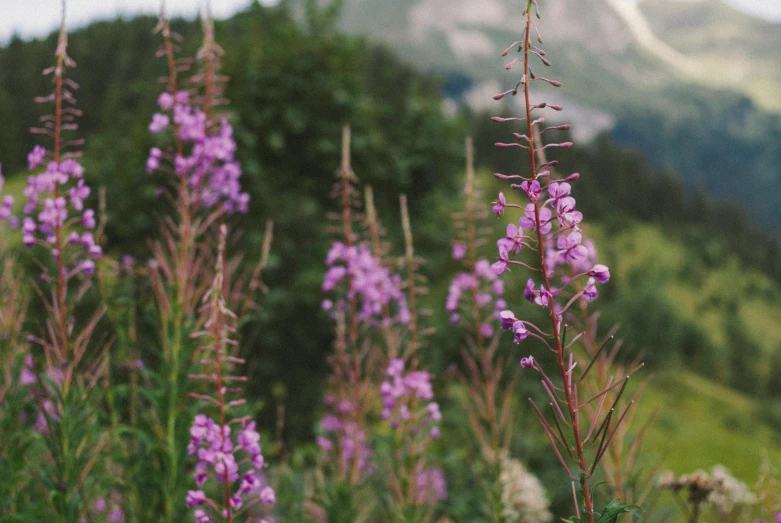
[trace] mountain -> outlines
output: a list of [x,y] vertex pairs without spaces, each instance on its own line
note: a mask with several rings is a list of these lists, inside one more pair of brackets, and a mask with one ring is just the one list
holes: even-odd
[[682,53],[697,66],[698,80],[714,86],[734,89],[745,93],[759,106],[772,111],[781,111],[781,63],[777,60],[778,51],[781,47],[781,23],[773,23],[747,15],[717,0],[688,1],[684,0],[646,0],[639,7],[660,40]]
[[[781,45],[781,24],[749,16],[720,0],[649,0],[638,3],[633,0],[540,0],[542,19],[538,24],[552,66],[548,75],[564,82],[559,90],[550,88],[536,96],[567,107],[562,116],[573,123],[574,139],[585,139],[607,130],[617,142],[639,149],[661,169],[675,169],[692,185],[744,206],[757,225],[776,234],[781,224],[781,199],[774,196],[781,181],[781,65],[775,56]],[[395,48],[406,60],[446,78],[444,94],[477,110],[501,111],[500,105],[491,96],[517,83],[517,70],[506,71],[502,50],[519,38],[522,25],[522,3],[505,0],[344,0],[342,28]]]
[[[596,77],[608,73],[601,84],[612,84],[611,93],[625,90],[658,91],[661,86],[695,82],[707,87],[727,87],[746,94],[764,109],[781,110],[781,97],[775,96],[781,88],[781,66],[775,58],[781,43],[781,25],[750,16],[719,0],[647,0],[638,4],[635,0],[595,0],[587,3],[574,0],[545,0],[541,3],[542,19],[538,26],[558,66],[555,73],[579,81],[585,69]],[[369,35],[371,39],[384,42],[401,51],[410,59],[422,66],[442,70],[460,70],[482,79],[498,78],[503,62],[498,54],[517,38],[521,28],[522,3],[503,0],[399,0],[391,3],[374,0],[345,0],[343,27],[352,32]],[[577,82],[567,87],[567,94],[575,100],[597,106],[606,104],[589,89],[589,84]]]

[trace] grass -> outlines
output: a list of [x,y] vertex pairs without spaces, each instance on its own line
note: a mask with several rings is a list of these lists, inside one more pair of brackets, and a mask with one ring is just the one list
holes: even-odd
[[643,447],[660,458],[663,469],[668,469],[677,474],[689,473],[697,469],[709,470],[716,464],[721,464],[729,468],[734,476],[751,486],[756,482],[763,453],[767,451],[772,463],[781,464],[781,436],[769,426],[759,420],[758,405],[755,401],[724,386],[686,371],[655,377],[639,403],[639,419],[644,419],[655,409],[659,409],[659,419],[648,433]]

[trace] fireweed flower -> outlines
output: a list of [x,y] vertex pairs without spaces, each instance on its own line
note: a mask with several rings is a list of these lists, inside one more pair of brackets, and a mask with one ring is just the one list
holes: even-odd
[[[410,420],[412,415],[411,410],[420,409],[420,413],[413,416],[430,435],[438,433],[436,424],[442,419],[438,404],[432,401],[422,406],[417,405],[421,400],[428,401],[433,399],[433,391],[430,381],[430,373],[423,371],[412,371],[404,374],[404,361],[400,359],[392,359],[386,373],[388,379],[381,384],[380,391],[382,398],[383,409],[381,415],[382,419],[389,422],[394,430],[400,429]],[[416,433],[421,427],[408,428]]]
[[446,301],[446,309],[451,315],[451,320],[455,318],[454,324],[461,323],[461,318],[465,316],[458,313],[459,310],[469,311],[472,307],[476,306],[486,311],[484,322],[480,326],[485,337],[491,337],[493,330],[489,322],[491,317],[498,318],[498,311],[505,306],[504,296],[504,286],[491,269],[488,260],[478,260],[475,265],[474,273],[462,272],[455,275],[450,284]]
[[463,243],[455,242],[453,243],[452,258],[455,260],[461,260],[466,255],[467,247]]
[[[401,277],[383,266],[379,258],[373,255],[370,246],[366,243],[355,246],[347,246],[341,242],[334,242],[326,257],[326,263],[329,267],[325,275],[322,286],[323,292],[333,292],[341,282],[350,282],[345,294],[347,300],[356,300],[360,308],[359,319],[373,326],[381,321],[384,307],[394,305],[397,314],[392,320],[402,323],[407,323],[410,317],[406,298],[401,288],[402,284]],[[342,299],[336,299],[329,307],[344,308],[346,302]]]
[[493,206],[492,211],[499,216],[503,216],[506,204],[505,195],[500,191],[497,201],[495,201]]
[[161,160],[166,160],[170,163],[177,178],[184,181],[184,185],[191,193],[190,202],[207,210],[219,209],[227,214],[246,213],[250,196],[241,190],[239,179],[242,173],[240,165],[235,159],[236,144],[233,135],[233,129],[226,118],[221,118],[212,126],[203,108],[191,104],[187,91],[178,91],[174,93],[164,92],[158,99],[159,112],[153,115],[149,130],[153,135],[170,131],[182,145],[182,155],[172,151],[164,152],[158,147],[151,148],[146,165],[147,171],[151,173],[161,170]]
[[[373,351],[378,348],[375,343],[364,344],[364,335],[378,325],[388,332],[394,324],[408,322],[410,317],[405,298],[400,287],[401,279],[386,268],[382,262],[378,225],[368,190],[365,203],[358,200],[360,192],[354,188],[357,178],[350,165],[350,129],[344,126],[342,136],[342,161],[332,195],[341,202],[341,212],[334,215],[334,230],[340,231],[340,240],[333,241],[325,259],[326,271],[322,285],[323,292],[327,294],[321,306],[328,311],[335,324],[334,353],[327,359],[332,372],[329,378],[328,392],[324,397],[326,412],[321,421],[316,441],[321,449],[320,462],[323,471],[330,479],[356,488],[374,473],[373,451],[370,444],[368,414],[376,403],[372,373],[366,362],[366,350]],[[354,231],[356,217],[352,210],[360,204],[365,204],[372,241],[363,243]]]
[[[580,478],[584,519],[595,523],[595,510],[588,480],[615,432],[608,433],[610,419],[598,426],[598,415],[590,416],[591,428],[581,431],[576,385],[579,380],[573,379],[576,364],[565,340],[569,329],[563,321],[573,303],[583,307],[598,297],[597,285],[607,282],[610,277],[609,267],[596,263],[594,244],[584,240],[581,228],[583,217],[572,194],[571,182],[579,178],[578,172],[559,180],[553,169],[558,161],[547,161],[545,149],[572,147],[572,142],[553,142],[544,140],[551,132],[569,130],[569,124],[539,128],[544,122],[542,112],[548,110],[561,111],[561,107],[533,99],[530,87],[533,82],[545,82],[555,87],[561,86],[560,82],[535,74],[530,64],[539,59],[544,68],[551,65],[543,50],[533,44],[533,31],[538,30],[532,21],[533,10],[539,18],[538,0],[527,0],[524,14],[525,26],[521,39],[510,46],[502,56],[516,49],[522,56],[507,64],[508,71],[516,64],[522,64],[521,78],[513,89],[497,95],[493,98],[500,101],[508,94],[521,94],[524,101],[525,114],[517,118],[492,118],[497,122],[520,122],[523,134],[513,132],[513,143],[496,143],[500,147],[516,147],[527,150],[530,170],[528,176],[496,174],[499,179],[524,179],[520,184],[512,183],[510,187],[520,199],[519,203],[494,202],[493,211],[502,216],[509,207],[523,209],[523,215],[518,218],[518,229],[513,222],[508,227],[505,236],[497,241],[498,260],[490,267],[498,275],[504,274],[512,263],[531,270],[523,294],[528,301],[545,309],[549,320],[546,325],[537,326],[508,310],[499,313],[503,329],[512,332],[514,341],[527,343],[530,337],[538,340],[555,355],[561,383],[556,386],[545,374],[544,387],[551,400],[559,429],[558,434],[532,401],[554,451],[573,482]],[[521,366],[545,373],[536,362],[533,354],[521,359]],[[594,457],[587,462],[584,449],[593,445],[593,440],[601,441]],[[536,260],[530,264],[515,258],[521,253],[521,245]],[[562,426],[570,426],[573,438],[566,438],[560,431]],[[576,464],[568,465],[563,456],[571,456]],[[617,417],[619,424],[627,411]],[[621,397],[622,387],[615,401]],[[538,33],[537,42],[543,43]]]
[[111,493],[110,500],[110,506],[104,497],[98,498],[92,506],[92,511],[94,519],[99,519],[104,518],[107,523],[125,523],[125,516],[121,506],[123,499],[122,495],[116,491]]
[[[14,197],[10,195],[4,195],[0,201],[0,222],[7,221],[8,225],[13,228],[17,227],[19,223],[18,218],[12,214],[15,201]],[[2,195],[2,191],[5,180],[2,175],[2,164],[0,164],[0,195]]]
[[[405,363],[401,358],[395,358],[390,361],[386,373],[387,378],[380,386],[383,410],[380,417],[389,424],[396,438],[406,442],[400,452],[414,454],[409,457],[413,464],[417,493],[413,502],[418,505],[433,505],[447,496],[446,485],[441,470],[435,467],[424,468],[425,459],[421,459],[421,453],[425,452],[431,440],[440,438],[439,424],[442,416],[438,403],[433,401],[433,391],[430,374],[424,371],[412,370],[405,373]],[[401,459],[402,463],[407,463],[406,459]]]
[[447,498],[447,485],[441,469],[437,467],[430,467],[416,472],[416,492],[415,503],[418,505],[427,505],[431,506]]
[[353,468],[358,471],[364,476],[369,476],[373,474],[375,469],[371,459],[373,454],[368,436],[359,423],[351,419],[354,414],[355,406],[350,402],[344,401],[337,403],[334,397],[325,397],[325,403],[337,414],[328,414],[320,421],[321,434],[317,438],[317,443],[327,460],[338,465],[340,474],[347,476]]
[[[243,376],[229,375],[235,365],[245,363],[227,350],[236,344],[229,337],[235,330],[236,316],[228,308],[222,294],[224,277],[223,270],[227,229],[223,224],[220,228],[219,242],[214,281],[210,290],[204,297],[204,304],[201,311],[205,316],[205,331],[193,336],[208,338],[207,346],[201,346],[203,373],[188,375],[190,379],[209,381],[215,389],[215,397],[191,392],[190,397],[203,400],[204,404],[218,407],[219,418],[215,420],[203,413],[197,414],[190,429],[189,455],[198,457],[193,477],[197,490],[189,490],[186,500],[187,507],[204,507],[193,512],[197,520],[209,521],[209,511],[214,511],[229,522],[244,508],[258,502],[270,505],[274,503],[274,490],[264,484],[263,470],[265,463],[255,422],[246,417],[231,419],[227,417],[229,411],[245,403],[243,398],[229,400],[227,394],[240,392],[241,388],[229,387],[224,384],[247,381]],[[215,491],[220,492],[216,499],[209,498],[204,489],[213,483]]]
[[[26,200],[24,211],[26,215],[23,219],[23,242],[26,246],[43,245],[49,249],[55,259],[59,259],[62,250],[63,270],[71,274],[85,272],[84,267],[90,266],[91,260],[102,257],[102,248],[95,243],[93,235],[87,230],[95,227],[94,213],[93,209],[85,209],[84,201],[91,193],[83,178],[83,168],[72,157],[59,162],[49,161],[44,171],[35,173],[29,177],[24,193]],[[37,145],[27,158],[33,157],[28,163],[34,171],[48,153],[42,146]],[[76,233],[82,240],[77,242],[66,241]]]

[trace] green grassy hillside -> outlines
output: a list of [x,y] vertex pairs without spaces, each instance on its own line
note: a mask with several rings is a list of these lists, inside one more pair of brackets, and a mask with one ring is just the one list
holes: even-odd
[[659,409],[659,418],[648,432],[644,448],[659,457],[663,468],[681,474],[700,469],[709,470],[716,464],[723,464],[739,479],[751,486],[756,482],[763,453],[766,451],[774,463],[781,463],[781,434],[761,421],[758,403],[754,399],[736,392],[718,383],[685,371],[674,373],[656,373],[639,404],[639,420]]

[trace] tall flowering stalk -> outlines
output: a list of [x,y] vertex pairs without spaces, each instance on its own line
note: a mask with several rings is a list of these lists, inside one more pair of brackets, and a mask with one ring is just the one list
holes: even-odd
[[[538,340],[553,353],[558,377],[558,385],[550,378],[533,356],[522,358],[521,365],[541,373],[543,387],[551,401],[553,423],[549,422],[535,402],[530,400],[553,450],[573,483],[573,498],[576,514],[571,520],[595,522],[609,513],[611,517],[631,510],[617,499],[600,512],[596,510],[590,480],[632,403],[619,414],[614,410],[626,386],[630,372],[623,379],[613,380],[592,397],[580,398],[578,388],[593,366],[595,356],[583,366],[578,365],[572,348],[582,333],[575,333],[568,343],[567,336],[572,329],[563,322],[571,307],[581,302],[591,302],[598,297],[597,285],[608,281],[610,274],[606,266],[598,264],[576,273],[571,269],[588,255],[579,225],[583,219],[572,196],[570,182],[580,177],[576,173],[561,180],[554,177],[550,168],[556,165],[555,160],[538,164],[537,151],[552,148],[571,147],[571,142],[543,142],[544,133],[569,129],[570,125],[551,125],[544,127],[545,119],[537,114],[546,109],[560,111],[562,107],[532,100],[530,86],[533,81],[544,82],[558,88],[562,83],[533,73],[531,59],[539,59],[543,66],[551,65],[543,50],[532,42],[534,30],[538,44],[543,42],[531,18],[539,13],[536,0],[528,0],[525,11],[525,25],[521,39],[510,46],[503,55],[516,48],[521,55],[507,64],[507,70],[520,63],[522,67],[522,76],[513,88],[494,97],[499,101],[508,95],[522,94],[526,114],[517,118],[493,118],[498,122],[522,122],[525,133],[513,133],[514,141],[496,145],[505,148],[517,148],[527,151],[530,168],[530,176],[496,174],[498,178],[512,181],[511,188],[525,194],[526,205],[508,203],[502,192],[494,203],[493,211],[502,217],[507,209],[521,209],[523,213],[516,226],[513,222],[507,226],[506,235],[497,242],[499,257],[492,267],[496,274],[502,274],[513,266],[523,267],[535,275],[527,281],[524,296],[529,302],[544,308],[549,321],[548,327],[540,327],[519,318],[510,309],[500,312],[503,329],[512,331],[516,344],[530,337]],[[594,402],[598,405],[591,419],[581,419],[584,408]],[[603,405],[615,389],[608,411],[603,415]],[[530,252],[530,262],[518,260],[522,252]],[[575,482],[580,483],[580,499],[575,490]]]
[[[264,483],[264,462],[254,421],[248,416],[229,419],[232,410],[246,403],[242,397],[231,399],[241,393],[240,383],[246,381],[247,377],[235,375],[233,368],[246,362],[232,353],[236,343],[231,339],[237,317],[228,307],[223,293],[224,279],[225,239],[228,229],[222,225],[213,285],[205,297],[202,311],[208,318],[205,322],[205,331],[194,335],[206,339],[208,343],[200,348],[202,371],[197,374],[190,374],[188,378],[207,382],[212,390],[210,394],[190,393],[191,397],[201,400],[217,413],[216,420],[202,413],[196,415],[190,432],[191,439],[188,451],[190,455],[197,455],[198,461],[194,474],[195,484],[201,489],[189,491],[186,500],[187,506],[198,507],[194,512],[195,519],[200,523],[211,521],[215,517],[230,522],[257,503],[274,504],[275,496],[273,489]],[[215,497],[209,497],[203,489],[211,486]],[[233,427],[237,429],[235,440],[231,435]]]
[[83,324],[77,325],[74,309],[91,284],[96,259],[103,253],[92,232],[96,225],[94,211],[84,207],[90,191],[83,178],[84,170],[78,161],[81,140],[70,137],[77,129],[76,118],[80,115],[74,94],[79,87],[65,75],[67,70],[76,64],[67,54],[68,37],[65,27],[65,5],[63,1],[61,26],[55,56],[55,65],[45,70],[43,74],[52,75],[54,89],[49,95],[37,98],[38,103],[53,103],[53,114],[43,116],[32,133],[51,138],[50,147],[36,145],[28,155],[28,166],[31,173],[24,191],[25,199],[22,238],[25,246],[36,249],[41,284],[34,284],[48,316],[38,335],[29,335],[27,339],[43,349],[43,360],[26,356],[19,384],[27,385],[39,412],[35,426],[42,434],[46,449],[38,455],[41,461],[34,473],[44,492],[44,497],[56,515],[64,520],[76,520],[85,514],[90,504],[109,485],[99,482],[99,469],[106,465],[103,456],[109,436],[99,416],[98,399],[95,387],[106,366],[105,351],[92,346],[92,336],[104,309],[100,308]]
[[318,439],[327,467],[338,480],[354,487],[364,482],[374,469],[368,431],[368,418],[374,399],[374,381],[371,375],[372,364],[378,356],[376,344],[362,336],[370,326],[376,324],[395,300],[401,315],[405,314],[406,306],[403,294],[399,288],[399,278],[389,272],[372,252],[370,244],[359,241],[355,229],[358,218],[355,212],[360,203],[354,184],[357,179],[350,165],[350,130],[345,126],[342,138],[342,163],[333,195],[341,201],[341,214],[332,216],[340,223],[335,229],[341,231],[342,240],[333,242],[325,262],[329,267],[324,278],[322,290],[332,296],[323,301],[323,308],[329,311],[336,324],[335,353],[328,358],[333,373],[329,378],[329,391],[324,400],[330,412],[321,420],[321,434]]
[[388,476],[394,518],[405,521],[431,521],[436,504],[447,497],[446,483],[441,469],[428,463],[431,441],[440,437],[439,423],[442,419],[439,405],[433,401],[433,391],[430,373],[411,369],[405,372],[405,361],[397,358],[391,360],[386,373],[386,380],[380,386],[383,404],[382,417],[390,426],[393,441],[392,461]]
[[458,374],[466,393],[462,399],[472,432],[481,454],[487,479],[484,486],[487,494],[488,510],[493,521],[501,521],[505,516],[504,486],[501,480],[502,466],[509,459],[509,449],[513,432],[514,413],[511,407],[517,378],[509,379],[505,370],[506,358],[498,353],[498,333],[494,327],[500,312],[506,308],[504,296],[504,282],[491,270],[489,260],[478,257],[477,250],[484,242],[486,212],[476,207],[480,196],[475,180],[472,140],[466,139],[466,159],[465,210],[454,214],[458,237],[453,245],[453,258],[462,262],[466,270],[458,273],[451,282],[445,306],[452,324],[462,326],[466,332],[461,351],[465,370]]
[[[372,255],[379,261],[381,265],[387,267],[391,265],[388,259],[391,244],[383,239],[385,232],[378,217],[375,205],[372,186],[367,186],[364,191],[364,198],[366,210],[365,226],[370,242]],[[390,304],[386,303],[382,307],[380,325],[388,359],[398,358],[399,343],[397,331],[394,326]]]
[[[165,221],[161,228],[162,240],[152,244],[153,258],[147,269],[160,313],[162,364],[156,373],[162,385],[156,403],[156,433],[160,438],[163,457],[159,464],[163,477],[162,496],[167,521],[173,521],[184,496],[186,459],[182,442],[186,437],[186,425],[191,417],[187,398],[194,386],[186,377],[197,355],[188,335],[200,329],[202,318],[193,313],[210,287],[209,269],[211,252],[205,244],[216,236],[215,227],[230,215],[247,211],[249,196],[240,188],[241,167],[235,159],[236,146],[232,128],[226,118],[217,114],[216,107],[224,102],[221,91],[226,78],[219,75],[219,57],[222,51],[214,40],[213,20],[207,11],[203,19],[204,41],[196,56],[201,69],[185,81],[180,76],[189,69],[190,61],[177,58],[179,36],[172,32],[164,11],[157,29],[162,34],[163,42],[159,55],[165,57],[168,67],[165,90],[158,98],[159,111],[153,115],[149,128],[150,132],[161,137],[167,145],[151,148],[146,167],[149,173],[169,175],[164,183],[170,188],[169,195],[174,205],[174,217]],[[249,304],[250,299],[236,287],[224,290],[229,300]],[[250,294],[256,292],[260,281],[255,277],[256,269],[250,278],[241,280],[243,284],[255,285]]]
[[[330,411],[323,419],[318,440],[331,475],[338,478],[338,484],[353,490],[367,481],[377,467],[381,466],[389,483],[391,509],[396,516],[411,511],[416,514],[412,519],[429,518],[445,487],[440,471],[426,464],[428,440],[438,435],[430,416],[440,419],[436,403],[424,408],[422,401],[432,400],[430,383],[424,396],[403,388],[404,384],[416,379],[428,382],[428,373],[417,371],[417,353],[425,333],[419,326],[418,296],[426,290],[420,285],[405,197],[401,198],[406,250],[403,260],[407,275],[406,281],[393,272],[394,263],[389,259],[370,187],[365,192],[367,240],[362,240],[355,222],[363,218],[355,212],[361,206],[349,157],[350,130],[345,128],[343,134],[343,161],[334,195],[342,201],[342,212],[331,216],[338,220],[342,239],[333,243],[326,260],[328,267],[322,289],[330,294],[323,304],[336,322],[335,353],[329,359],[333,372],[325,401]],[[381,400],[384,406],[382,418],[391,425],[391,451],[390,462],[374,455],[371,438],[376,433],[377,405]],[[333,517],[354,518],[359,512],[339,512],[334,503],[329,503],[328,511]],[[389,367],[394,373],[387,375],[392,381],[384,381],[376,369]],[[389,423],[393,410],[398,408],[404,422]],[[405,377],[401,372],[405,365],[410,365],[410,372]],[[395,397],[388,387],[397,382],[395,390]],[[342,497],[352,498],[354,492]],[[331,492],[332,499],[338,492]]]
[[389,425],[391,442],[390,461],[387,472],[392,517],[398,521],[432,521],[437,503],[447,497],[447,490],[444,476],[440,468],[431,463],[431,443],[440,437],[439,423],[442,418],[438,403],[433,400],[434,396],[430,373],[419,369],[419,349],[423,344],[418,303],[418,295],[426,291],[419,281],[419,262],[415,256],[411,226],[406,195],[400,195],[400,202],[402,226],[405,243],[404,264],[408,274],[405,285],[409,310],[409,321],[398,329],[399,356],[390,359],[386,372],[386,378],[379,387],[382,400],[381,418]]
[[[91,193],[83,178],[84,170],[77,160],[80,154],[76,149],[84,141],[76,139],[66,139],[65,134],[77,130],[76,118],[82,113],[75,106],[74,91],[79,87],[65,76],[66,69],[76,64],[67,54],[67,34],[64,21],[65,7],[63,2],[63,18],[55,54],[56,64],[43,72],[53,76],[54,90],[50,95],[36,98],[39,103],[54,103],[54,114],[41,117],[42,127],[32,128],[33,133],[51,137],[52,144],[50,150],[38,144],[28,155],[28,167],[31,172],[24,193],[26,199],[22,224],[23,243],[28,247],[43,246],[56,267],[53,271],[45,256],[40,262],[42,280],[51,286],[51,297],[43,298],[53,318],[47,323],[46,335],[35,340],[44,347],[49,368],[55,368],[63,392],[67,394],[74,378],[74,371],[82,358],[97,317],[82,335],[72,339],[71,315],[73,303],[69,303],[69,286],[76,278],[91,277],[95,268],[94,259],[102,256],[102,248],[96,244],[92,231],[96,225],[94,210],[85,208],[84,201]],[[77,300],[83,290],[73,295]]]
[[[630,430],[637,409],[629,411],[623,423],[616,427],[615,435],[607,442],[604,457],[599,463],[605,481],[612,491],[612,495],[628,504],[635,503],[642,504],[654,487],[653,477],[658,471],[658,466],[643,470],[636,468],[638,458],[646,432],[657,418],[654,412],[637,431]],[[629,369],[616,361],[623,341],[613,339],[618,327],[612,327],[607,334],[600,338],[598,331],[599,312],[589,313],[587,300],[580,300],[578,306],[571,309],[567,317],[575,330],[581,333],[580,341],[586,358],[592,361],[592,379],[583,382],[584,392],[589,395],[595,395],[611,385],[614,375],[625,375]],[[569,269],[572,276],[588,271],[596,265],[598,257],[596,246],[592,239],[585,236],[585,226],[583,244],[587,252],[583,258],[571,263]],[[646,378],[628,400],[632,404],[639,400],[650,378]],[[585,415],[590,418],[596,415],[597,403],[584,404]],[[539,164],[548,163],[545,149],[537,148],[536,153]],[[583,282],[574,281],[573,286],[576,291],[583,291]],[[634,369],[640,364],[639,358],[628,365]],[[549,171],[556,176],[555,166],[549,166]],[[539,124],[535,124],[535,130],[539,130]]]

